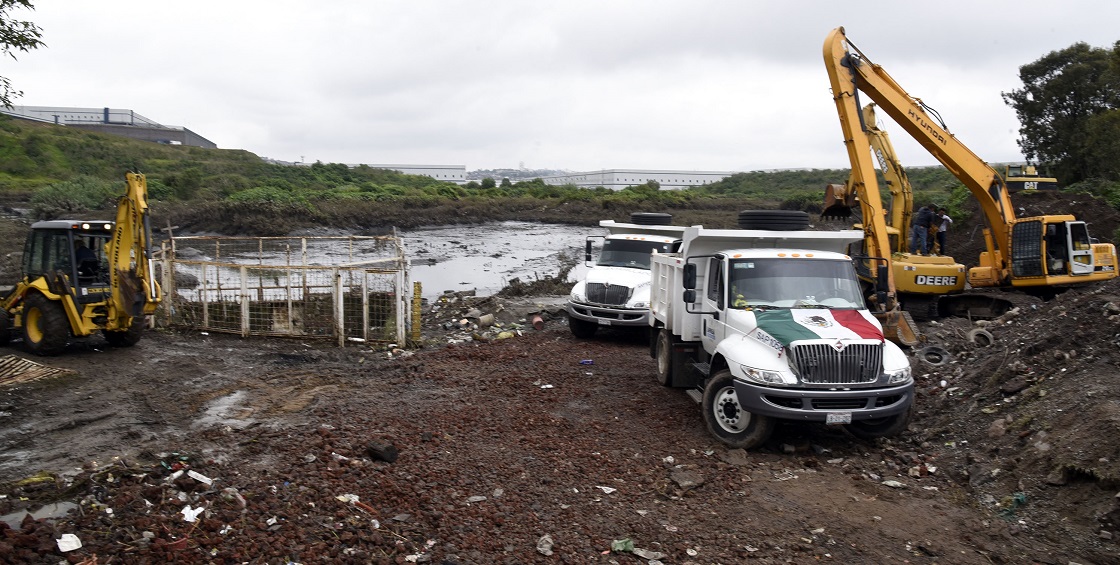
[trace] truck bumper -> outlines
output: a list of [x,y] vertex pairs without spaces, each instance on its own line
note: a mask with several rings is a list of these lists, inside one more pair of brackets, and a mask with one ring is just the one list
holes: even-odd
[[790,389],[763,387],[736,379],[733,385],[742,409],[755,414],[790,420],[814,422],[826,422],[829,413],[850,413],[852,421],[856,421],[893,416],[905,412],[914,400],[914,383],[887,388],[839,390],[805,389]]
[[569,317],[591,322],[605,326],[642,327],[649,327],[649,308],[638,309],[597,305],[569,301],[565,306]]

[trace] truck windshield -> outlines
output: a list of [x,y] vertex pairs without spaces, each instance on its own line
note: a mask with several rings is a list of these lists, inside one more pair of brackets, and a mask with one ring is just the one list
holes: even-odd
[[730,304],[736,307],[820,308],[850,309],[861,309],[865,307],[864,299],[851,262],[839,260],[779,258],[759,259],[734,259],[730,261]]
[[604,244],[596,265],[637,268],[649,270],[650,266],[650,257],[652,252],[665,253],[676,252],[680,242],[659,242],[625,239],[607,239]]

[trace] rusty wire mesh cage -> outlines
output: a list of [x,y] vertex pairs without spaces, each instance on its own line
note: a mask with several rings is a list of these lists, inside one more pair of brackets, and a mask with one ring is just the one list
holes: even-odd
[[174,238],[163,244],[160,261],[164,303],[159,314],[168,325],[212,331],[249,335],[336,339],[341,346],[347,342],[404,344],[410,320],[408,265],[400,239],[392,236],[304,237],[226,237],[192,236]]

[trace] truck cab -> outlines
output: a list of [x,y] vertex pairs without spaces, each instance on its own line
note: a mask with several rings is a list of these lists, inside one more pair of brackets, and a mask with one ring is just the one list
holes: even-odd
[[684,388],[702,407],[705,422],[712,435],[730,447],[753,448],[766,442],[778,421],[787,420],[843,425],[858,438],[893,436],[907,427],[914,393],[909,359],[899,346],[885,339],[880,322],[869,312],[850,256],[841,252],[847,244],[863,237],[862,231],[848,230],[836,232],[687,229],[679,253],[653,255],[652,266],[651,324],[655,333],[650,349],[657,362],[657,378],[663,385]]
[[[587,239],[585,258],[590,267],[585,277],[573,286],[566,307],[571,332],[575,337],[592,338],[600,327],[613,327],[649,329],[650,258],[653,253],[673,253],[679,250],[684,227],[659,224],[669,219],[669,214],[636,213],[631,215],[631,223],[620,223],[610,220],[601,221],[600,226],[608,230],[607,236],[591,236]],[[597,259],[593,260],[593,248],[595,240],[601,240],[601,248]]]

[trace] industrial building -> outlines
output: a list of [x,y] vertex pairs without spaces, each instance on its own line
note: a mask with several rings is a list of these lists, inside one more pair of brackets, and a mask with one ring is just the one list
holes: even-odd
[[0,108],[0,113],[17,118],[112,134],[145,141],[211,148],[218,148],[215,143],[184,127],[163,125],[127,109],[24,106],[14,106],[10,109]]
[[684,171],[662,170],[609,169],[604,170],[543,177],[542,181],[550,185],[565,185],[570,184],[588,188],[601,187],[618,190],[631,186],[644,185],[651,181],[657,182],[662,190],[682,189],[710,184],[731,176],[735,172],[719,171]]

